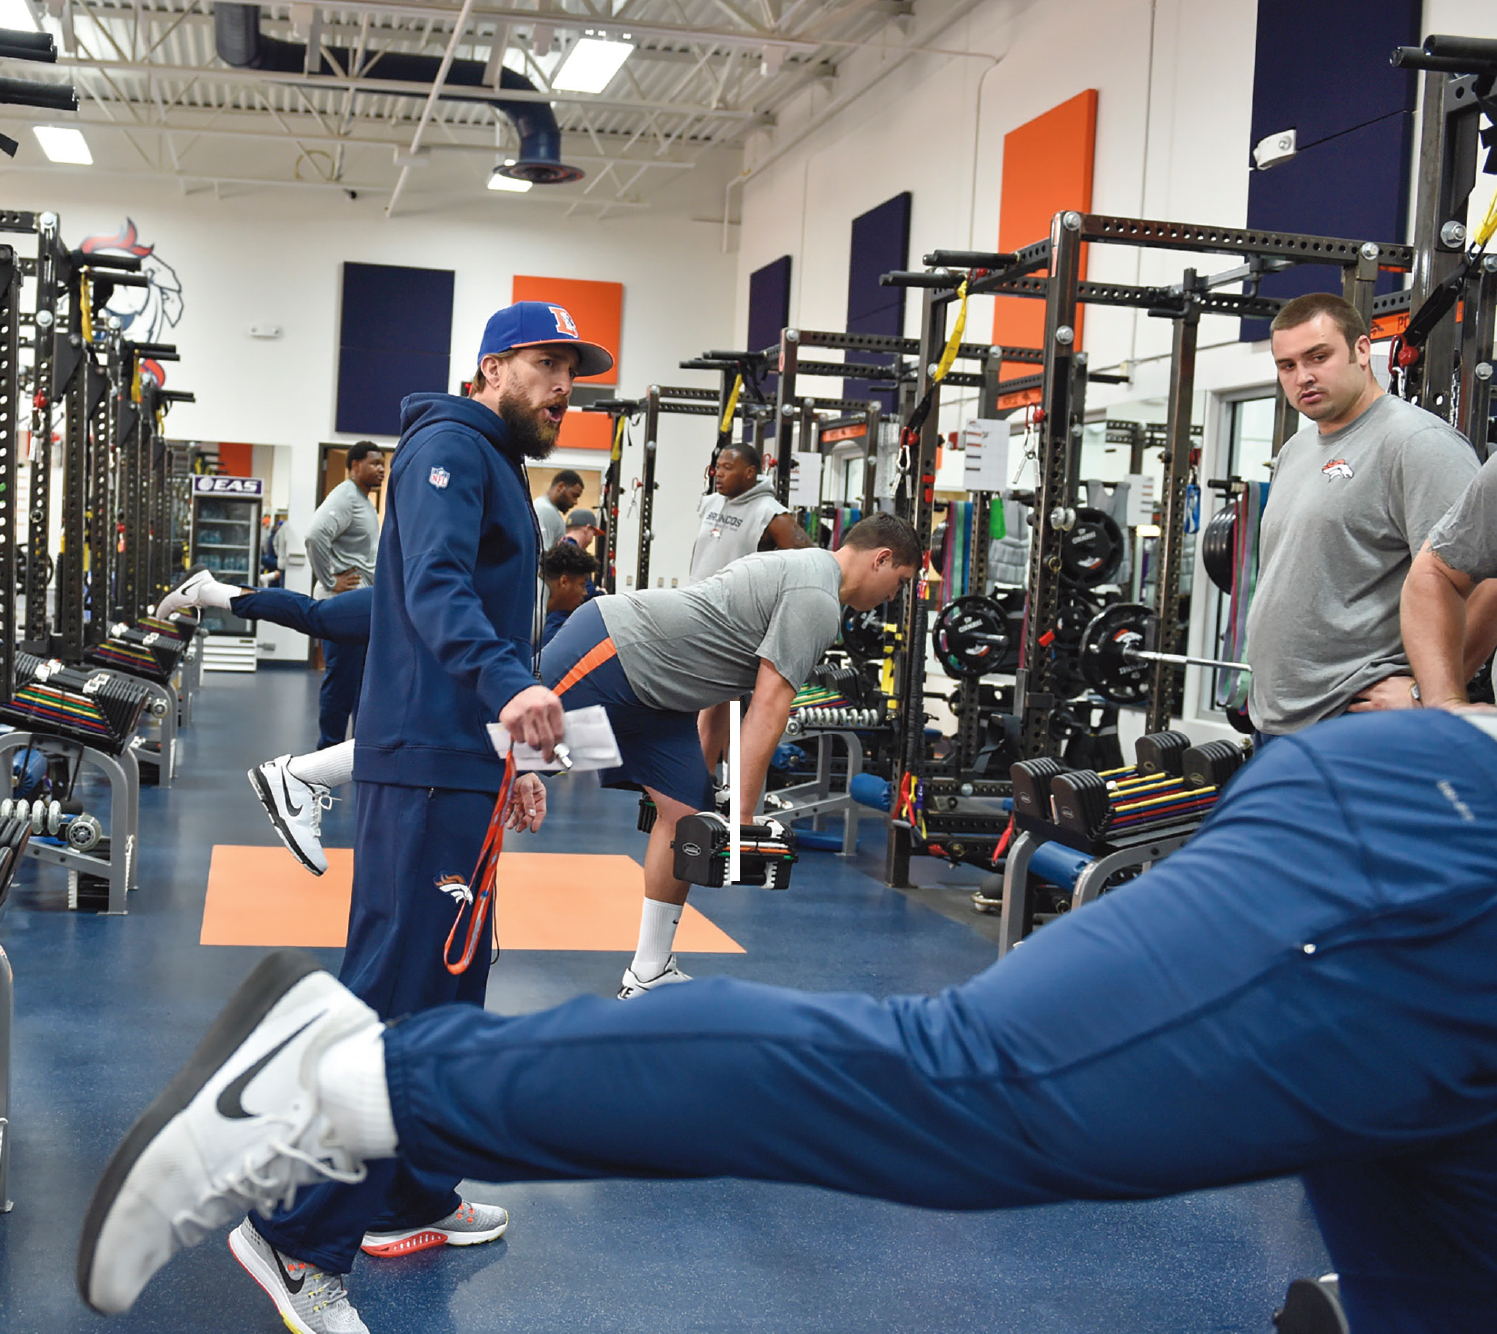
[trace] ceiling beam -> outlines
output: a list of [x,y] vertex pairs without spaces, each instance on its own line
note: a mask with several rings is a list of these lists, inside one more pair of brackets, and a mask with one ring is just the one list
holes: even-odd
[[[59,55],[56,67],[168,77],[200,78],[221,84],[284,85],[399,96],[423,97],[430,93],[433,85],[423,82],[387,80],[355,76],[309,76],[298,73],[233,68],[216,64],[203,66],[178,65],[104,58],[88,59]],[[652,110],[729,121],[769,123],[761,113],[709,107],[701,104],[640,99],[606,98],[589,94],[558,92],[535,92],[505,89],[502,95],[506,101],[573,104],[601,111],[634,112]],[[449,100],[478,102],[491,101],[495,94],[474,88]]]
[[[392,152],[408,148],[407,134],[330,134],[315,128],[315,121],[305,113],[281,113],[281,119],[291,128],[287,132],[266,128],[268,118],[258,111],[217,110],[168,106],[165,120],[158,123],[123,123],[110,118],[109,103],[101,103],[97,109],[85,103],[69,122],[83,129],[122,129],[161,134],[191,134],[197,136],[280,142],[294,141],[322,146],[381,149]],[[609,138],[622,140],[619,153],[580,151],[590,140],[589,136],[567,131],[563,138],[565,160],[588,166],[615,165],[672,171],[691,170],[698,160],[627,151],[632,138],[616,132],[597,134],[606,150]],[[492,132],[486,127],[442,125],[449,138],[429,145],[434,152],[480,153],[492,156],[495,151]],[[56,117],[42,109],[7,107],[0,116],[0,126],[52,124]],[[387,123],[371,119],[356,121],[355,126],[373,127]],[[576,151],[568,143],[578,144]]]
[[[537,7],[474,5],[471,17],[476,22],[505,22],[531,26],[539,24],[569,31],[596,29],[629,33],[633,38],[652,37],[721,44],[760,50],[768,39],[789,52],[814,53],[828,46],[852,49],[870,47],[885,48],[888,44],[866,38],[841,38],[822,36],[806,39],[760,29],[724,28],[658,21],[635,15],[614,18],[595,13],[581,13],[541,0]],[[460,12],[460,4],[449,5],[422,3],[417,0],[341,0],[329,7],[343,13],[369,13],[436,21],[450,21]],[[879,5],[875,12],[889,20],[913,11],[907,0],[903,3]],[[133,13],[133,6],[100,7],[94,12],[111,16]],[[947,51],[944,55],[979,56],[979,52]],[[178,11],[167,9],[160,12],[173,15]]]

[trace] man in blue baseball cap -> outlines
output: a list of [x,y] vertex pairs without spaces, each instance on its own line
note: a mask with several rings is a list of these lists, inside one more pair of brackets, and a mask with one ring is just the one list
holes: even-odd
[[[488,922],[463,891],[473,878],[504,774],[484,727],[497,719],[516,737],[550,754],[564,727],[560,699],[537,682],[532,634],[539,551],[524,460],[545,458],[555,445],[576,376],[601,373],[614,364],[606,349],[581,339],[571,314],[559,303],[521,302],[499,311],[486,323],[469,395],[413,394],[402,403],[402,435],[390,472],[354,752],[357,825],[351,912],[340,980],[382,1017],[393,1018],[456,1002],[483,1007],[489,963]],[[293,1209],[249,1217],[229,1238],[234,1256],[274,1301],[289,1327],[312,1334],[367,1334],[343,1283],[357,1253],[394,1257],[430,1247],[477,1244],[502,1236],[509,1219],[502,1207],[461,1200],[454,1177],[391,1164],[371,1169],[363,1179],[307,1191]],[[536,829],[545,817],[545,790],[532,774],[517,780],[504,816],[511,829]]]

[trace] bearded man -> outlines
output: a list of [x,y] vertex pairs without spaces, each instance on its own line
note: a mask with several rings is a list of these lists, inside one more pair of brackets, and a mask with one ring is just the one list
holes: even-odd
[[[469,397],[415,393],[402,404],[402,435],[390,473],[354,755],[357,825],[350,920],[340,980],[384,1018],[458,1002],[483,1007],[489,963],[488,926],[461,897],[479,858],[504,773],[484,728],[497,718],[513,736],[551,754],[564,729],[561,701],[537,682],[531,632],[539,551],[524,460],[545,458],[554,446],[576,376],[602,373],[614,364],[605,348],[582,341],[570,314],[559,304],[526,301],[499,311],[487,322]],[[462,1201],[452,1179],[390,1163],[357,1182],[330,1184],[302,1195],[294,1209],[249,1217],[230,1237],[231,1250],[293,1328],[320,1334],[358,1334],[366,1329],[349,1301],[344,1280],[358,1252],[390,1257],[429,1247],[476,1244],[501,1236],[509,1220],[502,1207]],[[517,781],[505,816],[509,828],[536,829],[545,816],[544,789],[532,774]],[[449,966],[448,935],[476,944],[466,967]]]

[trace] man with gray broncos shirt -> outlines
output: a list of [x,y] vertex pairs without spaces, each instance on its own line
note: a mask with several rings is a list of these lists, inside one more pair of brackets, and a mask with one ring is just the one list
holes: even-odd
[[644,859],[645,891],[638,948],[618,994],[625,1000],[662,985],[688,981],[672,954],[675,933],[690,886],[674,877],[671,845],[679,818],[710,807],[714,791],[697,728],[699,711],[754,692],[742,729],[738,767],[742,808],[755,809],[774,749],[782,737],[795,693],[839,631],[842,604],[867,611],[889,600],[915,575],[924,554],[913,526],[891,514],[876,514],[851,527],[835,553],[816,548],[751,554],[691,587],[645,590],[594,599],[576,610],[541,655],[541,678],[569,710],[600,704],[606,708],[618,744],[622,765],[601,775],[605,784],[642,787],[658,808]]
[[1382,391],[1370,371],[1371,342],[1359,312],[1339,296],[1314,292],[1286,304],[1272,323],[1272,347],[1281,385],[1291,404],[1313,423],[1287,441],[1277,458],[1261,528],[1259,583],[1248,617],[1245,657],[1253,671],[1248,713],[1259,732],[1271,738],[1346,712],[1411,707],[1417,702],[1398,623],[1400,594],[1415,553],[1478,470],[1471,444],[1440,419]]

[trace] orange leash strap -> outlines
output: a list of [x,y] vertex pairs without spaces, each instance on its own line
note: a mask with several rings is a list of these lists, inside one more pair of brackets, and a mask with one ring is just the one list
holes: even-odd
[[[506,810],[515,781],[515,764],[512,753],[506,759],[505,774],[471,884],[472,903],[460,902],[457,915],[444,947],[444,964],[451,975],[460,975],[468,969],[475,954],[483,922],[491,908],[496,880],[498,861],[503,848]],[[453,945],[463,921],[464,912],[472,906],[461,957],[455,963],[452,958]]]

